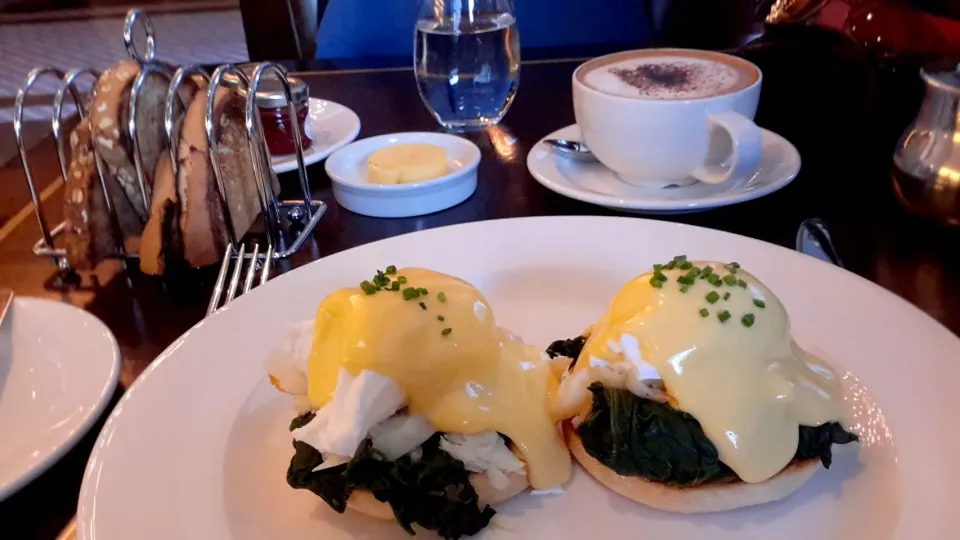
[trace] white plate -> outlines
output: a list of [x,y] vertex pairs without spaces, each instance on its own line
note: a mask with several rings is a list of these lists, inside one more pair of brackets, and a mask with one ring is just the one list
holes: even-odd
[[[759,168],[747,181],[716,185],[711,185],[698,182],[688,186],[659,189],[646,189],[622,182],[612,171],[599,162],[581,163],[560,156],[541,140],[528,154],[527,165],[530,172],[542,185],[555,192],[574,199],[618,210],[647,214],[674,214],[700,211],[756,199],[776,191],[789,184],[799,172],[801,163],[799,153],[791,143],[779,135],[761,128],[763,154]],[[581,140],[578,125],[571,125],[550,134],[543,139]]]
[[[306,166],[317,163],[356,138],[360,129],[360,120],[356,113],[347,107],[331,101],[310,97],[309,102],[309,112],[306,124],[306,135],[312,139],[312,146],[304,152],[304,161]],[[297,164],[295,154],[279,156],[272,156],[271,163],[273,170],[278,174],[296,170]]]
[[112,395],[119,377],[120,355],[115,338],[103,323],[83,310],[58,302],[16,296],[8,321],[4,321],[0,339],[0,501],[43,472],[75,444],[98,418]]
[[[325,168],[332,181],[334,196],[339,204],[350,211],[368,216],[393,218],[417,216],[440,211],[461,203],[473,194],[477,185],[477,169],[480,159],[480,150],[475,144],[463,138],[450,134],[426,132],[408,132],[377,136],[357,141],[335,152],[326,163]],[[442,177],[419,183],[388,185],[368,183],[368,158],[375,151],[385,147],[409,143],[431,144],[443,148],[447,156],[449,173]]]
[[846,378],[850,394],[847,421],[862,434],[863,444],[838,447],[833,469],[821,472],[786,501],[714,515],[690,516],[672,515],[641,507],[607,491],[578,469],[563,496],[521,496],[503,505],[483,539],[566,539],[639,537],[671,540],[755,538],[813,540],[955,538],[960,526],[960,496],[956,487],[960,472],[960,432],[951,420],[960,407],[960,341],[931,318],[889,292],[850,273],[787,249],[731,234],[672,223],[627,218],[555,217],[480,222],[424,231],[373,243],[331,256],[280,277],[233,302],[177,340],[129,390],[104,429],[87,468],[80,497],[78,520],[81,540],[255,539],[306,538],[340,539],[409,538],[396,524],[333,513],[313,494],[288,488],[284,476],[293,451],[287,425],[293,414],[290,397],[278,395],[264,373],[265,358],[292,323],[312,318],[321,299],[336,288],[352,285],[384,265],[421,265],[463,277],[484,291],[501,323],[537,345],[578,333],[601,314],[622,282],[679,252],[697,258],[739,261],[774,289],[789,309],[798,341],[828,359]]

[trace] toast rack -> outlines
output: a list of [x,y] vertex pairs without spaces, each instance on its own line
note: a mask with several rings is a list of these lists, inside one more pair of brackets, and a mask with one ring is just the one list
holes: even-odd
[[[124,44],[128,54],[141,68],[130,89],[127,131],[133,144],[133,158],[138,187],[149,210],[151,198],[141,153],[136,119],[139,96],[149,76],[159,74],[169,81],[164,113],[164,129],[175,177],[179,167],[176,153],[180,136],[177,102],[180,86],[199,79],[208,83],[208,97],[205,115],[205,131],[220,204],[229,238],[207,313],[211,313],[236,296],[239,290],[241,273],[246,269],[242,293],[266,281],[274,262],[289,257],[302,246],[326,211],[326,203],[311,197],[303,155],[302,135],[286,70],[282,66],[269,62],[257,63],[250,77],[235,64],[220,65],[210,75],[198,66],[179,67],[175,70],[155,60],[156,40],[152,24],[141,9],[131,9],[126,15],[123,31]],[[215,95],[227,73],[239,81],[238,91],[246,94],[245,126],[265,231],[264,239],[244,243],[235,233],[222,170],[218,157],[220,150],[216,135]],[[72,69],[65,72],[54,68],[36,68],[30,71],[16,96],[14,115],[15,137],[34,211],[42,235],[31,250],[36,256],[51,258],[62,272],[72,272],[64,249],[56,247],[56,240],[65,232],[65,221],[51,228],[44,212],[29,163],[23,137],[23,120],[26,97],[40,78],[52,78],[60,82],[54,97],[51,123],[62,180],[66,181],[68,169],[62,113],[68,94],[77,110],[81,122],[89,122],[88,113],[76,84],[83,76],[96,81],[102,74],[92,69]],[[255,99],[262,80],[272,76],[279,80],[286,98],[293,137],[302,199],[280,201],[271,186],[270,157]],[[99,181],[111,219],[116,224],[116,209],[105,181],[104,166],[96,145],[92,145]],[[116,250],[107,257],[127,262],[138,259],[138,254],[126,252],[119,234]],[[134,39],[134,32],[139,22],[145,34],[145,52],[138,51]]]

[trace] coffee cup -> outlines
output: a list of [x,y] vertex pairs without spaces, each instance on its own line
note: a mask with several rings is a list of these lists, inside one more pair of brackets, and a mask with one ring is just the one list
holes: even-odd
[[637,186],[656,188],[687,185],[699,181],[712,184],[745,182],[758,168],[762,153],[761,132],[753,121],[760,94],[762,74],[758,67],[744,59],[716,52],[684,49],[646,49],[617,53],[593,59],[577,67],[572,78],[575,116],[583,140],[598,159],[624,181]]

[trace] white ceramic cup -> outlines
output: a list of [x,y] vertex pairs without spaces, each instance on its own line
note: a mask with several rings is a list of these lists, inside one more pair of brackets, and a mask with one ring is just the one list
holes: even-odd
[[[758,168],[762,153],[761,132],[753,122],[761,90],[762,74],[758,67],[743,59],[711,51],[694,51],[679,49],[648,49],[641,51],[627,51],[590,60],[577,68],[572,78],[575,117],[585,143],[602,163],[615,172],[622,181],[642,187],[660,188],[672,185],[687,185],[699,181],[712,184],[729,182],[742,183]],[[694,53],[699,57],[734,65],[756,76],[754,83],[732,92],[689,99],[662,99],[643,97],[626,97],[600,91],[582,82],[577,74],[614,61],[617,56],[627,59],[633,53],[672,55]]]

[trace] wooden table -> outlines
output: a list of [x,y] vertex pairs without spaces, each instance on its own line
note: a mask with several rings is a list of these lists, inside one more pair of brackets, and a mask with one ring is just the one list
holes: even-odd
[[[804,163],[799,178],[782,191],[752,202],[698,214],[655,218],[721,229],[792,248],[798,224],[808,217],[822,217],[832,230],[840,252],[849,269],[909,300],[955,332],[960,332],[960,263],[956,254],[958,232],[923,222],[903,212],[892,198],[888,171],[892,142],[910,114],[863,106],[863,96],[846,84],[831,87],[820,74],[783,69],[759,52],[754,58],[765,70],[764,91],[757,122],[782,134],[798,145]],[[309,168],[315,194],[331,205],[310,242],[284,269],[372,241],[412,231],[472,221],[534,215],[581,214],[610,215],[614,212],[561,197],[540,186],[527,172],[525,162],[528,151],[544,134],[573,123],[570,80],[576,61],[524,64],[519,94],[501,127],[469,136],[482,150],[477,193],[459,206],[430,216],[401,219],[375,219],[352,214],[336,205],[321,164]],[[0,241],[0,285],[10,285],[18,294],[56,298],[83,307],[102,319],[117,336],[123,356],[120,394],[166,346],[203,317],[212,279],[210,273],[198,273],[195,282],[175,286],[122,271],[118,264],[104,264],[94,276],[86,276],[82,288],[66,292],[48,288],[56,269],[47,261],[32,257],[30,247],[40,235],[31,215]],[[303,72],[313,95],[339,102],[357,111],[362,121],[361,137],[399,131],[438,129],[421,103],[409,69],[393,71]],[[0,536],[7,538],[54,538],[75,512],[81,475],[102,420],[89,435],[51,471],[0,505]],[[24,182],[17,168],[0,171],[0,187]],[[46,204],[51,220],[59,220],[60,191],[53,191]],[[829,93],[811,97],[811,84],[827,85]],[[52,160],[49,146],[37,149],[34,158]],[[295,187],[295,178],[283,178],[284,183]]]

